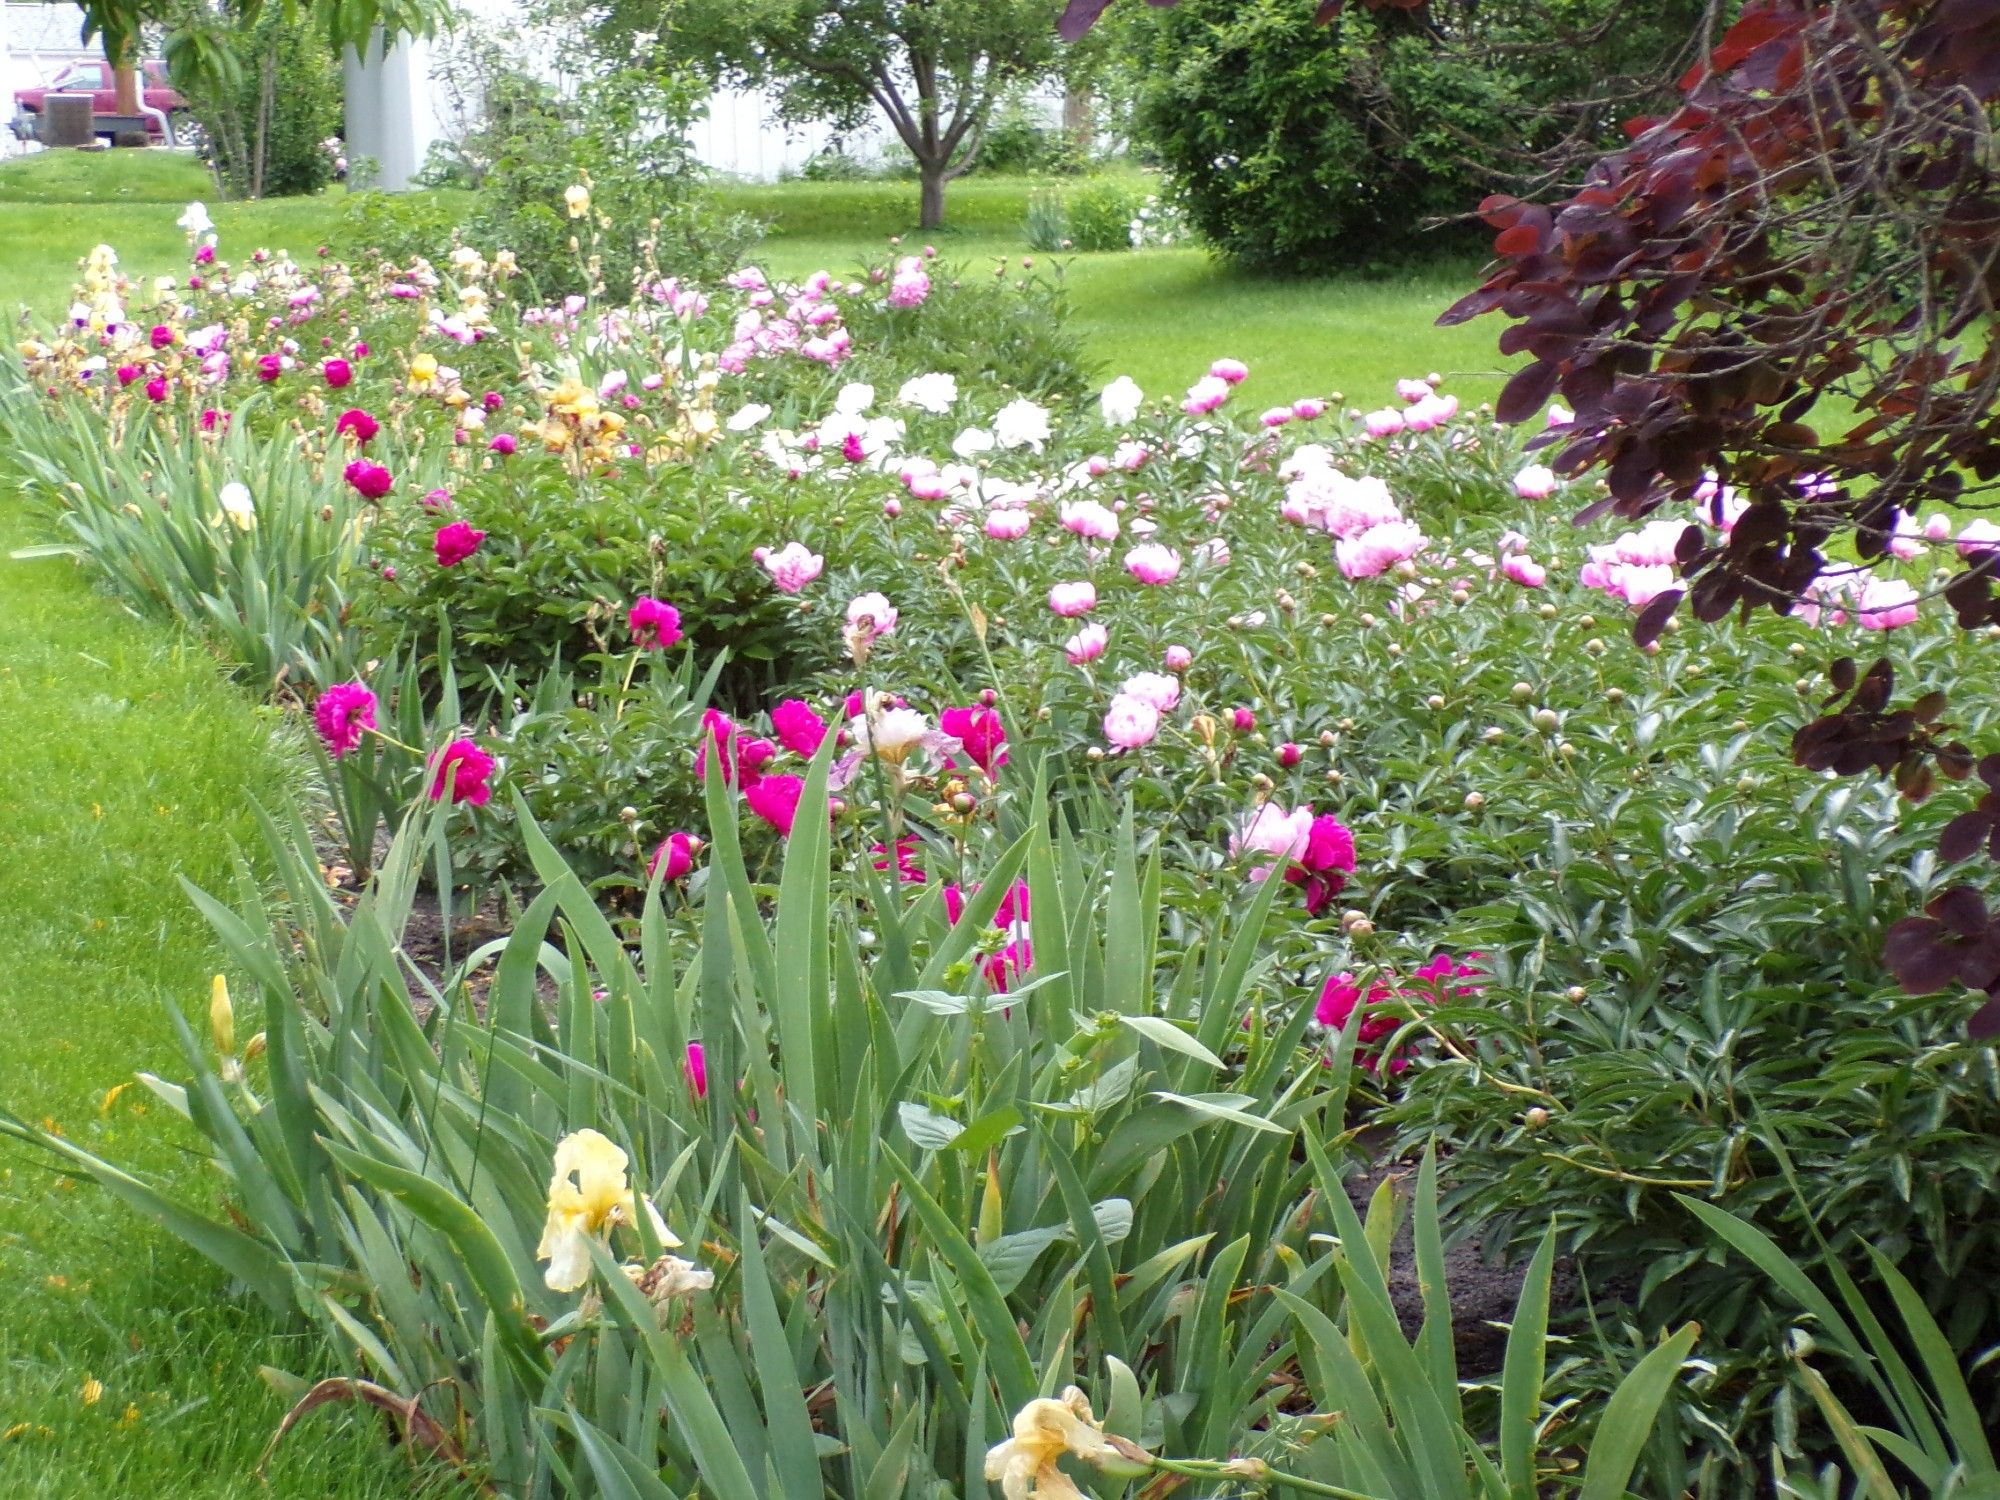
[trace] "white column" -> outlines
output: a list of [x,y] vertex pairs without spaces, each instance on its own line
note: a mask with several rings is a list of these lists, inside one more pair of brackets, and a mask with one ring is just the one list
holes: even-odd
[[385,48],[380,30],[371,39],[365,56],[349,48],[343,57],[346,86],[347,144],[350,161],[359,156],[369,157],[376,165],[374,186],[391,193],[409,189],[439,131],[430,78],[430,44],[406,39]]

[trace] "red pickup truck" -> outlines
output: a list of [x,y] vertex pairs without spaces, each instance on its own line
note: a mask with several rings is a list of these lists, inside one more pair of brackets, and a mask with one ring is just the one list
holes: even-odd
[[[118,116],[117,99],[112,68],[101,59],[72,62],[48,86],[18,90],[14,95],[15,115],[13,131],[21,139],[33,138],[45,95],[52,93],[87,93],[93,95],[93,113],[100,116]],[[169,85],[165,62],[156,60],[141,63],[142,104],[174,117],[186,109],[184,98]],[[147,133],[156,138],[161,134],[158,120],[147,118]]]

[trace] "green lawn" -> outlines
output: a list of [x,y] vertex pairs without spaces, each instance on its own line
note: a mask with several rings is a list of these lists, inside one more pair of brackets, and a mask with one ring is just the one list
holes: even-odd
[[[1253,370],[1241,400],[1262,405],[1336,391],[1363,407],[1382,404],[1396,378],[1438,370],[1465,400],[1491,399],[1505,362],[1495,353],[1496,320],[1447,331],[1434,327],[1434,316],[1473,281],[1477,267],[1461,262],[1386,279],[1355,277],[1291,280],[1242,274],[1188,248],[1031,258],[1021,234],[1028,196],[1039,184],[1025,178],[972,176],[951,185],[950,228],[921,237],[915,229],[917,188],[906,182],[731,184],[720,190],[726,205],[769,221],[772,231],[756,258],[772,272],[797,276],[822,267],[841,271],[891,252],[890,237],[902,235],[904,252],[929,242],[970,274],[989,274],[996,259],[1034,258],[1040,270],[1058,266],[1070,285],[1076,321],[1106,375],[1128,373],[1151,393],[1185,388],[1219,355],[1243,359]],[[189,197],[206,198],[229,253],[268,244],[305,256],[340,233],[341,196],[220,205],[203,170],[188,158],[153,151],[106,153],[45,152],[0,166],[0,308],[25,304],[46,315],[65,305],[79,259],[100,240],[114,244],[128,270],[149,275],[184,271],[184,239],[174,222]]]
[[[212,1206],[220,1183],[190,1152],[194,1133],[130,1079],[139,1067],[179,1074],[163,998],[201,1014],[217,952],[177,883],[182,876],[217,888],[229,879],[232,842],[255,840],[247,799],[275,795],[288,762],[271,748],[268,715],[227,684],[200,650],[124,615],[63,559],[11,560],[6,555],[45,533],[0,489],[0,845],[1,1105],[164,1182],[190,1201]],[[285,1407],[257,1375],[260,1363],[309,1372],[326,1362],[314,1339],[283,1333],[260,1311],[234,1297],[210,1265],[96,1190],[51,1170],[49,1160],[24,1148],[0,1145],[0,1284],[8,1288],[0,1328],[0,1494],[12,1500],[263,1496],[251,1469]],[[406,1466],[381,1444],[379,1430],[337,1410],[311,1417],[271,1466],[275,1494],[386,1498],[410,1493]]]

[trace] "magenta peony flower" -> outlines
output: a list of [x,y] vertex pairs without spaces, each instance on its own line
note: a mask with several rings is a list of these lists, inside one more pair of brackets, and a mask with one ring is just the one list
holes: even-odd
[[1319,916],[1345,886],[1345,877],[1356,867],[1356,850],[1351,832],[1332,815],[1320,815],[1312,820],[1303,850],[1295,856],[1295,862],[1285,875],[1288,882],[1304,887],[1306,908],[1311,915]]
[[1048,596],[1048,608],[1056,615],[1066,618],[1073,618],[1087,613],[1096,606],[1097,599],[1094,585],[1085,580],[1060,583],[1052,587]]
[[168,348],[176,341],[177,335],[174,329],[167,325],[156,325],[150,331],[149,340],[150,346],[156,350]]
[[434,549],[437,562],[442,567],[453,567],[471,557],[480,547],[487,535],[485,531],[473,528],[469,523],[457,521],[440,528],[434,535]]
[[346,388],[353,380],[353,368],[347,359],[335,357],[325,361],[322,367],[323,378],[327,386],[334,389]]
[[801,699],[789,699],[780,703],[771,713],[772,728],[779,742],[799,756],[809,759],[816,755],[830,727]]
[[1083,665],[1102,656],[1108,644],[1108,631],[1102,624],[1086,624],[1065,642],[1063,648],[1068,659],[1072,664]]
[[[149,400],[156,403],[163,403],[167,398],[169,386],[165,377],[156,375],[145,382],[144,391]],[[204,413],[204,430],[213,430],[214,422],[207,421],[208,413]]]
[[1297,743],[1288,741],[1281,744],[1278,749],[1278,759],[1281,766],[1287,769],[1295,768],[1303,758],[1303,750]]
[[360,681],[333,685],[322,693],[315,704],[315,722],[318,733],[329,754],[337,760],[360,746],[365,733],[376,728],[377,696]]
[[360,444],[365,444],[379,433],[379,423],[370,413],[361,409],[350,409],[340,414],[335,423],[335,436],[350,435]]
[[689,1042],[686,1047],[686,1059],[684,1065],[684,1074],[697,1100],[705,1099],[708,1089],[708,1081],[704,1045],[699,1042]]
[[345,481],[363,497],[370,500],[379,500],[393,488],[393,477],[387,468],[358,458],[346,465],[343,471]]
[[708,773],[709,755],[713,749],[725,785],[752,786],[761,776],[761,768],[776,756],[777,748],[770,740],[744,735],[736,724],[718,710],[708,708],[702,715],[703,738],[698,752],[696,769],[698,777],[705,780]]
[[692,870],[695,857],[704,846],[700,838],[685,832],[674,832],[658,845],[647,865],[647,879],[659,878],[667,882],[679,880]]
[[115,374],[118,384],[122,387],[128,386],[138,379],[142,372],[139,366],[127,364],[116,367]]
[[[913,835],[904,835],[896,841],[895,860],[899,883],[927,884],[927,877],[914,861],[921,842]],[[870,852],[878,857],[872,862],[876,871],[885,872],[889,869],[888,852],[884,844],[878,841],[870,846]]]
[[267,383],[276,381],[280,376],[284,368],[283,356],[276,354],[267,354],[256,360],[256,372],[259,379]]
[[208,265],[213,263],[216,258],[215,247],[211,244],[203,244],[196,249],[193,256],[194,263],[201,265]]
[[1163,585],[1172,581],[1181,570],[1182,560],[1180,554],[1159,543],[1144,543],[1129,549],[1124,560],[1125,568],[1140,582],[1147,585]]
[[1149,701],[1126,693],[1120,693],[1113,698],[1103,721],[1103,728],[1106,738],[1116,749],[1129,750],[1140,748],[1156,738],[1160,725],[1160,711]]
[[677,644],[682,637],[680,612],[674,606],[649,596],[641,596],[630,608],[628,615],[628,628],[637,647],[648,650],[666,650]]
[[787,838],[793,829],[804,786],[803,780],[795,776],[781,775],[761,778],[744,789],[745,802],[753,813]]
[[1248,734],[1256,729],[1256,717],[1250,708],[1239,706],[1232,711],[1231,719],[1234,729],[1239,733]]
[[1006,734],[999,715],[988,707],[961,707],[944,710],[939,717],[939,727],[943,733],[959,740],[966,756],[989,776],[1007,763]]
[[1315,420],[1324,415],[1327,409],[1327,403],[1319,398],[1308,397],[1296,400],[1292,407],[1293,416],[1297,419],[1303,421]]
[[[1025,881],[1016,881],[999,903],[994,916],[993,927],[1008,934],[1012,941],[981,959],[981,970],[993,990],[1002,992],[1032,969],[1032,949],[1027,929],[1030,913],[1030,891]],[[956,883],[944,887],[943,896],[948,922],[955,927],[960,922],[966,909],[966,892]]]
[[469,738],[458,738],[431,758],[432,777],[428,794],[432,801],[442,800],[449,789],[452,804],[469,803],[476,807],[487,805],[491,796],[490,779],[495,768],[495,760]]
[[513,434],[503,432],[493,436],[487,445],[490,451],[502,457],[513,456],[518,450],[518,442]]

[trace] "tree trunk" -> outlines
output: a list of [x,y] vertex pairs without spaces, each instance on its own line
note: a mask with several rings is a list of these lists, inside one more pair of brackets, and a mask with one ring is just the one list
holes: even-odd
[[941,228],[945,221],[945,190],[946,186],[945,163],[941,161],[932,162],[919,158],[920,184],[920,212],[919,227],[925,230]]
[[106,58],[112,64],[116,114],[133,117],[139,113],[142,99],[135,55],[136,47],[128,47],[124,55]]

